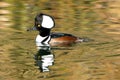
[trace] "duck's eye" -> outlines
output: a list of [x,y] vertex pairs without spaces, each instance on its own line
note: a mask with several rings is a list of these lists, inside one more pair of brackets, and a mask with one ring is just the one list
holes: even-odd
[[40,25],[37,26],[40,27]]

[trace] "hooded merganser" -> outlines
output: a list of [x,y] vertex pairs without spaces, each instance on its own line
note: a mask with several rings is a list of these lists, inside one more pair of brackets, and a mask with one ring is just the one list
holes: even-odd
[[63,33],[50,33],[51,29],[55,26],[55,22],[53,18],[51,16],[44,14],[38,14],[35,18],[35,23],[33,28],[29,29],[28,28],[28,32],[30,30],[38,30],[39,32],[39,33],[36,38],[36,42],[37,46],[40,46],[40,43],[44,44],[42,43],[46,44],[51,43],[49,44],[55,46],[58,45],[67,45],[73,43],[79,42],[83,42],[84,40],[84,39],[77,37],[71,34]]

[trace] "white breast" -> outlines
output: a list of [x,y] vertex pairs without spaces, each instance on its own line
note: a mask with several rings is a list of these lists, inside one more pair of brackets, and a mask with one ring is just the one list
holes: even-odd
[[[46,46],[49,45],[49,42],[51,38],[51,36],[42,37],[43,36],[37,35],[37,37],[36,37],[36,44],[37,46],[43,46],[43,43],[44,43],[44,46],[46,44]],[[47,37],[48,37],[48,38]],[[47,39],[46,39],[47,38]],[[45,40],[46,39],[46,40]],[[44,40],[45,40],[45,41]],[[44,42],[43,42],[44,41]]]

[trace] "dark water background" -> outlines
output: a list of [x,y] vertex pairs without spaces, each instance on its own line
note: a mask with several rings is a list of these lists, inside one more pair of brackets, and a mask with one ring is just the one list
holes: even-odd
[[[120,78],[119,73],[120,75],[120,37],[119,39],[120,31],[120,9],[119,11],[120,5],[119,7],[120,1],[118,0],[82,0],[0,0],[0,56],[0,80],[49,80],[104,80],[119,80]],[[51,31],[54,32],[61,32],[70,33],[80,37],[86,37],[94,40],[94,41],[82,43],[75,44],[71,46],[65,46],[51,47],[51,53],[55,56],[54,59],[54,65],[49,67],[50,71],[49,72],[41,73],[38,68],[38,66],[35,66],[35,61],[34,56],[38,51],[36,47],[34,39],[38,33],[37,31],[27,32],[26,29],[32,27],[34,24],[34,17],[39,13],[43,13],[48,14],[54,17],[56,24],[55,28]]]

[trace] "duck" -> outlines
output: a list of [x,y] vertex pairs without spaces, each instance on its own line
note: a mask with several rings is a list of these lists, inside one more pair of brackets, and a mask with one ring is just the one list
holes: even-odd
[[41,46],[41,43],[43,45],[44,44],[49,45],[49,44],[53,46],[57,46],[58,45],[63,46],[64,45],[68,45],[79,42],[84,42],[84,39],[73,35],[72,34],[57,32],[51,32],[51,28],[52,30],[55,26],[55,22],[53,17],[49,15],[41,13],[37,15],[36,14],[34,25],[34,27],[27,30],[28,31],[32,30],[36,30],[40,33],[37,35],[35,42],[36,40],[36,45],[39,46]]

